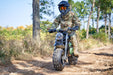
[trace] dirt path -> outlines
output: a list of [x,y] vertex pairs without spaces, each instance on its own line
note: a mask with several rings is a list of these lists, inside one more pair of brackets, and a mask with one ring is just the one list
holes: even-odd
[[108,46],[110,47],[105,47],[89,50],[80,52],[80,55],[78,63],[74,66],[73,65],[69,65],[67,64],[63,70],[64,71],[55,71],[52,64],[52,59],[49,57],[42,58],[36,57],[31,60],[27,61],[16,60],[12,61],[12,64],[7,66],[0,66],[0,75],[113,75],[113,46]]

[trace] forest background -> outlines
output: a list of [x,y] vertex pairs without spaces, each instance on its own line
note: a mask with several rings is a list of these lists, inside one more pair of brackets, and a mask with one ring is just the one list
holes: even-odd
[[[28,25],[23,25],[15,27],[14,25],[12,26],[9,25],[9,24],[5,26],[1,24],[0,27],[0,56],[1,62],[5,63],[13,58],[18,59],[30,59],[30,57],[35,56],[51,56],[53,51],[53,46],[54,42],[55,34],[50,34],[47,32],[47,28],[52,26],[52,22],[59,13],[58,10],[58,8],[56,8],[58,4],[53,0],[40,0],[39,4],[40,8],[39,17],[40,15],[40,26],[39,30],[40,34],[40,41],[39,41],[35,43],[34,42],[32,38],[33,34],[33,26],[31,21],[29,22],[32,24]],[[81,26],[79,30],[76,32],[78,36],[77,36],[79,43],[79,50],[86,50],[103,46],[111,45],[113,42],[113,24],[112,26],[113,19],[112,15],[113,11],[113,0],[83,0],[79,1],[73,0],[69,0],[67,1],[71,4],[71,8],[74,13],[78,16],[81,22]],[[7,22],[8,24],[8,21],[4,20],[1,17],[1,23],[3,22]],[[32,20],[33,13],[31,11],[30,17],[31,15],[31,20]],[[17,17],[13,19],[16,19],[20,22],[21,22],[20,19],[17,19],[19,17]],[[30,3],[30,8],[32,8],[32,3]],[[21,18],[28,18],[23,16],[22,16]],[[12,18],[8,17],[6,17],[10,20]],[[21,11],[17,11],[20,13],[21,13]],[[19,15],[20,16],[19,14],[15,14],[15,15]],[[23,20],[26,22],[28,21]],[[22,8],[21,6],[20,10]],[[14,17],[13,14],[12,17]],[[24,11],[26,10],[21,10]],[[1,15],[4,16],[6,15]],[[5,8],[3,9],[5,10]],[[5,13],[7,12],[3,12]],[[25,12],[24,14],[26,14]]]

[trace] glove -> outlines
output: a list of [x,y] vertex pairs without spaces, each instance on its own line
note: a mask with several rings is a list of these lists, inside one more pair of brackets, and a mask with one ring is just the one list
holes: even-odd
[[48,30],[49,33],[53,33],[52,32],[51,28],[50,30]]
[[50,33],[56,32],[56,29],[51,29],[47,31]]
[[69,28],[67,29],[71,31],[73,29],[71,27],[67,27]]
[[79,29],[79,26],[76,26],[70,29],[74,31]]

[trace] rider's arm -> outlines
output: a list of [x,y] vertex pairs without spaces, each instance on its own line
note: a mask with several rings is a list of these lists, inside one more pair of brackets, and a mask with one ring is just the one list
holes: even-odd
[[51,28],[54,29],[52,28],[57,28],[60,22],[60,20],[59,15],[54,21]]

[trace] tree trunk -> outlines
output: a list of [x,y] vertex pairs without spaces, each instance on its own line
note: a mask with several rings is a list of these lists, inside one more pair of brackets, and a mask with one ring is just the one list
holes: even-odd
[[97,33],[99,33],[99,23],[100,11],[100,4],[98,5],[97,14]]
[[85,17],[83,17],[83,23],[84,21],[83,25],[84,30],[85,28]]
[[107,19],[107,14],[105,12],[104,16],[105,26],[105,34],[107,34],[107,25],[106,27]]
[[33,8],[33,39],[38,42],[40,41],[40,19],[39,12],[40,12],[39,9],[40,11],[39,4],[39,0],[33,0],[33,6],[32,4]]
[[88,40],[89,36],[89,26],[91,17],[93,10],[95,4],[95,0],[93,0],[93,3],[91,9],[90,14],[88,18],[87,28],[86,37]]
[[72,10],[72,5],[71,4],[72,0],[68,0],[68,2],[70,5],[70,10]]
[[110,41],[111,34],[110,34],[111,22],[111,13],[109,13],[109,21],[108,32],[108,37]]
[[94,15],[92,18],[92,26],[94,29]]

